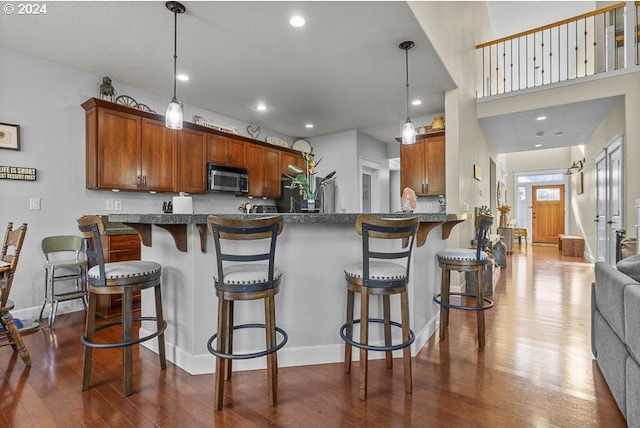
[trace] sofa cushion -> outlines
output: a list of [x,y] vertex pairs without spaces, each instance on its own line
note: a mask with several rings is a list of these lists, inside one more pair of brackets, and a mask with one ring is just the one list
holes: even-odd
[[638,283],[608,264],[603,262],[599,262],[595,264],[595,295],[596,305],[599,311],[611,326],[621,340],[625,341],[624,298],[624,290],[627,285],[632,284],[638,285]]
[[640,282],[640,254],[635,255],[621,260],[616,264],[616,268],[621,272],[638,282]]
[[637,361],[632,358],[628,358],[626,365],[627,404],[626,415],[627,424],[629,428],[640,428],[640,366]]
[[628,358],[628,354],[626,346],[612,330],[609,324],[604,319],[600,313],[597,311],[593,313],[594,344],[597,354],[597,363],[616,402],[623,415],[626,417],[626,404],[627,400],[626,395],[626,361]]
[[636,361],[640,362],[640,284],[636,285],[630,285],[625,288],[624,295],[624,303],[625,325],[626,332],[625,341],[631,354]]

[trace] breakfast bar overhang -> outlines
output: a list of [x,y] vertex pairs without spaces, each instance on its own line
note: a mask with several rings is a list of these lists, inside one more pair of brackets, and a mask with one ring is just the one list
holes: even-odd
[[[341,213],[337,214],[282,214],[286,225],[277,242],[276,263],[283,272],[281,289],[277,297],[276,323],[289,334],[289,343],[277,354],[280,367],[342,362],[344,344],[339,335],[339,329],[345,320],[346,296],[344,266],[362,257],[361,237],[356,233],[354,225],[358,214]],[[213,240],[207,238],[207,214],[111,214],[108,220],[123,223],[137,230],[143,241],[142,259],[155,261],[163,265],[162,287],[165,319],[169,325],[165,333],[168,359],[191,374],[214,373],[216,358],[207,351],[207,340],[216,331],[217,307],[213,278],[216,267]],[[378,214],[385,218],[418,215],[421,221],[411,264],[409,288],[410,324],[416,335],[411,351],[414,356],[437,329],[439,308],[431,301],[441,281],[435,253],[444,248],[451,229],[457,224],[471,218],[471,214],[422,213],[410,214]],[[238,322],[255,322],[260,320],[262,309],[258,302],[243,302],[236,314]],[[239,360],[235,366],[238,371],[265,368],[265,359]],[[234,345],[237,349],[256,350],[262,345],[250,337],[239,337]],[[151,296],[142,295],[143,317],[154,312]],[[260,214],[215,214],[224,217],[264,216]],[[372,301],[372,317],[382,312],[377,301]],[[371,342],[382,341],[381,335],[375,329],[371,334]],[[156,340],[142,344],[155,351]],[[381,358],[384,354],[372,353],[370,358]],[[400,316],[392,312],[392,320]],[[146,331],[143,323],[140,334]]]

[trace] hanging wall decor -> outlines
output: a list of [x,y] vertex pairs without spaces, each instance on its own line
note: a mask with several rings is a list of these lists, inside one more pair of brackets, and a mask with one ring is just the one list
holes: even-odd
[[14,124],[0,123],[0,148],[5,149],[20,150],[20,126]]

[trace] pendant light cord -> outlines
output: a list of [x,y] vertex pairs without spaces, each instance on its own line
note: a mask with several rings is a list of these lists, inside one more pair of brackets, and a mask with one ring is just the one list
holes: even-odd
[[409,117],[409,83],[408,62],[408,49],[405,49],[406,63],[406,104],[407,120]]
[[173,81],[174,86],[173,99],[172,101],[176,101],[177,102],[176,94],[177,66],[177,13],[178,12],[174,11],[174,74],[173,78],[174,82]]

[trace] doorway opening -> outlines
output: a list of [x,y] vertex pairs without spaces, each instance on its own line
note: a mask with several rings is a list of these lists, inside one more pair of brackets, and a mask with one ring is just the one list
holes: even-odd
[[514,193],[515,198],[513,210],[516,227],[527,229],[527,235],[532,237],[532,243],[557,243],[557,234],[562,233],[567,229],[567,202],[564,196],[568,183],[563,170],[550,170],[548,171],[527,171],[514,173]]

